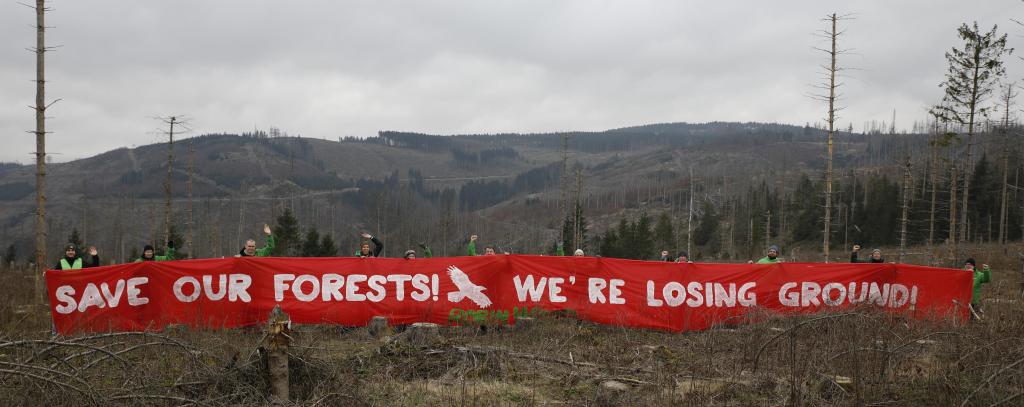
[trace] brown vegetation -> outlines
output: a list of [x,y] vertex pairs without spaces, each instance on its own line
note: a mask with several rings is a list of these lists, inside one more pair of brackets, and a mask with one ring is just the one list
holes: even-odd
[[[975,249],[978,259],[987,259],[995,270],[992,284],[984,287],[984,319],[960,325],[916,321],[867,309],[787,318],[760,314],[707,331],[682,334],[597,325],[555,315],[541,317],[525,326],[442,327],[440,341],[405,341],[401,326],[372,334],[365,328],[294,326],[289,354],[292,401],[300,405],[828,405],[1021,405],[1024,388],[1024,303],[1021,297],[1021,264],[1014,253],[1004,254],[1005,245]],[[271,398],[262,330],[191,331],[179,328],[163,332],[95,334],[52,338],[46,309],[22,306],[30,302],[31,273],[4,273],[0,318],[0,405],[240,405],[267,404]]]

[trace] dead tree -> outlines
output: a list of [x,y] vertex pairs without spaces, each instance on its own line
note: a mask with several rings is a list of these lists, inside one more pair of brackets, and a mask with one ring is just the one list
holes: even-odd
[[1003,173],[1001,191],[1001,201],[998,242],[1002,245],[1006,243],[1007,230],[1009,225],[1007,223],[1008,197],[1008,179],[1009,163],[1010,129],[1010,109],[1013,99],[1016,95],[1014,91],[1015,83],[1011,83],[1006,86],[1006,89],[1002,96],[1004,104],[1004,115],[1002,128],[1003,136],[1002,159],[1003,163]]
[[573,219],[573,230],[574,234],[573,239],[575,249],[582,249],[584,245],[583,243],[582,216],[581,193],[582,193],[582,169],[577,167],[576,176],[576,182],[574,194]]
[[900,248],[897,263],[903,263],[904,256],[906,255],[906,244],[908,217],[911,186],[911,163],[909,155],[906,158],[905,169],[903,179],[902,215],[900,222],[901,226],[900,233]]
[[185,245],[187,252],[190,257],[195,257],[193,249],[194,235],[193,193],[194,160],[195,152],[195,147],[193,141],[190,141],[188,145],[189,162],[188,171],[188,179],[186,185],[186,190],[188,202],[187,211],[187,219],[188,227],[186,244]]
[[692,249],[691,245],[692,235],[693,206],[693,200],[695,192],[694,188],[695,186],[692,167],[693,166],[689,167],[690,189],[689,203],[687,223],[687,254],[692,256]]
[[166,118],[160,118],[163,122],[169,125],[168,138],[168,147],[167,174],[164,183],[165,202],[164,225],[164,242],[170,241],[171,236],[171,214],[172,208],[171,204],[172,192],[173,154],[173,143],[175,131],[175,127],[179,122],[177,116],[171,116]]
[[61,99],[46,103],[45,97],[45,53],[54,50],[54,47],[46,47],[45,42],[45,33],[46,27],[44,22],[45,12],[52,10],[45,5],[45,0],[36,0],[35,7],[27,6],[34,9],[36,14],[36,30],[37,36],[36,47],[28,49],[36,55],[36,94],[34,107],[36,123],[36,130],[30,132],[36,135],[36,223],[35,232],[36,242],[35,259],[36,269],[34,274],[36,301],[40,304],[44,302],[44,288],[42,282],[42,276],[46,269],[47,257],[46,201],[45,192],[46,162],[45,135],[47,134],[45,123],[47,109]]
[[932,247],[934,243],[936,210],[937,192],[936,186],[938,167],[938,143],[939,139],[938,128],[938,120],[934,124],[934,133],[931,140],[929,141],[931,152],[929,167],[929,182],[931,190],[931,195],[929,215],[929,231],[927,243],[929,255],[932,253]]
[[828,93],[812,95],[815,99],[828,102],[828,108],[826,121],[828,125],[827,140],[826,172],[825,177],[825,197],[823,245],[823,254],[825,263],[829,262],[829,254],[832,212],[833,144],[837,108],[836,101],[840,96],[836,91],[842,84],[836,81],[837,74],[843,69],[837,66],[837,57],[847,51],[837,49],[837,39],[842,33],[837,30],[837,21],[847,18],[834,13],[823,19],[830,24],[830,28],[818,34],[827,39],[831,45],[829,49],[815,48],[829,56],[829,66],[823,66],[824,72],[823,83],[816,86]]
[[[559,203],[559,215],[561,219],[566,219],[569,213],[567,195],[567,191],[569,179],[568,170],[568,149],[569,133],[564,133],[562,137],[562,162],[561,185],[561,195]],[[560,241],[564,242],[566,238],[564,235],[564,227],[560,232]]]

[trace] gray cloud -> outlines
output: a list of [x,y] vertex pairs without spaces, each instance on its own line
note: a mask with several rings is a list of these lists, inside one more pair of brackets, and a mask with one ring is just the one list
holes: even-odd
[[[50,43],[64,46],[48,58],[49,97],[64,99],[51,110],[49,151],[62,153],[54,158],[62,162],[115,148],[158,141],[156,115],[187,114],[194,134],[273,127],[310,137],[369,136],[384,128],[439,133],[580,130],[598,130],[644,123],[678,121],[761,121],[799,124],[822,121],[824,107],[807,97],[825,57],[810,48],[825,44],[811,34],[825,27],[820,19],[829,12],[856,13],[856,19],[844,22],[843,47],[856,49],[841,64],[860,69],[847,71],[842,127],[890,119],[895,108],[899,127],[924,118],[924,108],[938,100],[945,63],[943,53],[956,43],[955,28],[975,19],[985,28],[997,23],[1017,44],[1024,30],[1008,19],[1024,15],[1024,5],[1011,1],[893,1],[849,2],[807,0],[784,2],[548,1],[271,2],[265,1],[55,1],[48,19]],[[4,141],[0,161],[31,162],[33,111],[34,57],[23,49],[34,44],[32,11],[11,1],[0,6],[0,134]],[[1007,66],[1011,78],[1022,77],[1021,63],[1015,56]]]

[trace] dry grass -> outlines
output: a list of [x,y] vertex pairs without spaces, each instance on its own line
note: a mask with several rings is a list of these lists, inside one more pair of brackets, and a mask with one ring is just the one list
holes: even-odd
[[[1024,405],[1024,303],[1020,291],[1020,262],[994,252],[985,259],[995,267],[994,283],[985,288],[985,319],[960,326],[909,320],[867,309],[789,318],[758,314],[743,324],[684,334],[603,326],[555,316],[540,317],[528,330],[505,327],[442,327],[442,341],[426,346],[370,338],[366,330],[323,326],[298,326],[291,351],[291,395],[297,405],[429,405],[433,406],[558,405],[731,405],[738,406],[815,405]],[[5,294],[0,309],[0,405],[261,405],[269,403],[264,359],[260,346],[261,332],[240,330],[210,331],[171,330],[160,333],[114,334],[51,338],[46,310],[17,306],[28,301],[30,281],[22,274],[4,274],[0,280]]]

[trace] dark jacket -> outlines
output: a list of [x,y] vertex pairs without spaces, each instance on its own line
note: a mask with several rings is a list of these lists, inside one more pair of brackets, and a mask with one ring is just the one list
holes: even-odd
[[884,263],[885,261],[884,257],[877,259],[877,260],[869,256],[869,258],[865,260],[859,260],[859,256],[857,251],[851,252],[850,263]]
[[375,237],[371,237],[371,242],[373,243],[374,247],[370,254],[367,256],[362,255],[361,249],[356,251],[355,254],[356,257],[379,257],[380,254],[383,248],[383,243]]

